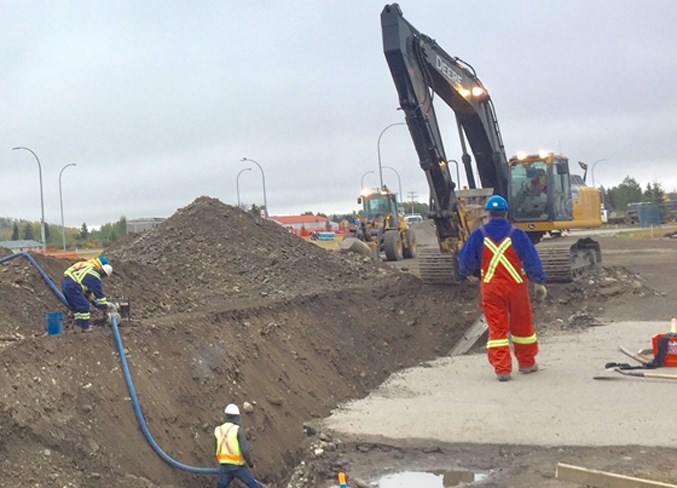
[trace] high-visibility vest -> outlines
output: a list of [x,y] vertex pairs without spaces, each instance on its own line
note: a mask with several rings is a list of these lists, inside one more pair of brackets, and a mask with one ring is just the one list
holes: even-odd
[[482,228],[483,237],[484,251],[482,255],[482,267],[481,271],[482,279],[482,283],[487,284],[495,280],[517,284],[524,284],[526,274],[522,266],[522,262],[517,255],[512,244],[512,231],[498,244],[493,241]]
[[86,288],[83,284],[84,278],[88,275],[92,275],[100,280],[101,278],[100,274],[96,270],[95,266],[89,261],[80,261],[82,262],[75,263],[64,272],[64,275],[70,278],[77,283],[84,289]]
[[245,461],[242,455],[239,443],[237,437],[240,426],[231,422],[227,422],[216,428],[214,433],[217,440],[216,457],[220,464],[245,465]]

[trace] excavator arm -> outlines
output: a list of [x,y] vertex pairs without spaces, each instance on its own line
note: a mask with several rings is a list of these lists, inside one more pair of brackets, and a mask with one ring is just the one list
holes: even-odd
[[[462,153],[462,160],[470,189],[484,188],[484,194],[493,192],[511,200],[511,163],[507,158],[492,100],[471,65],[445,52],[434,40],[415,29],[403,16],[398,4],[385,5],[381,15],[381,21],[384,51],[421,167],[426,175],[431,193],[431,205],[430,216],[435,223],[440,250],[447,258],[436,257],[426,264],[421,260],[421,274],[424,279],[424,266],[432,273],[434,269],[442,267],[448,276],[426,281],[448,282],[456,267],[449,261],[479,222],[466,198],[461,204],[456,188],[457,183],[452,180],[438,122],[433,104],[436,95],[454,111]],[[574,266],[569,265],[581,252],[574,247],[561,246],[552,261],[557,262],[556,269],[569,276]],[[521,221],[516,225],[525,229],[536,243],[544,233],[538,226],[553,227],[557,218],[553,215],[544,216],[542,211],[539,222]],[[599,263],[599,258],[584,258],[578,268],[583,269]],[[480,181],[476,184],[468,144],[475,158],[474,167]],[[557,178],[564,179],[558,165]],[[555,206],[549,203],[545,208],[550,212]],[[563,174],[568,177],[568,163]],[[556,197],[552,193],[548,198],[552,200]]]
[[398,94],[401,106],[420,161],[420,165],[426,174],[431,192],[431,216],[435,221],[442,250],[446,247],[443,243],[449,238],[463,238],[463,223],[455,190],[457,182],[452,182],[439,126],[433,104],[434,95],[439,96],[455,113],[463,154],[462,159],[470,188],[476,188],[470,156],[466,148],[466,138],[476,159],[476,168],[483,188],[493,188],[495,193],[507,196],[509,175],[506,155],[491,98],[470,65],[446,53],[434,40],[418,31],[405,20],[398,4],[385,6],[381,16],[384,51]]

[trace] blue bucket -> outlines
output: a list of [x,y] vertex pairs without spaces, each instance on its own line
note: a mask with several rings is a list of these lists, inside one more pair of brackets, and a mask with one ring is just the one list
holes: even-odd
[[56,312],[47,314],[48,328],[48,335],[53,336],[61,335],[63,332],[63,328],[64,314],[61,312]]

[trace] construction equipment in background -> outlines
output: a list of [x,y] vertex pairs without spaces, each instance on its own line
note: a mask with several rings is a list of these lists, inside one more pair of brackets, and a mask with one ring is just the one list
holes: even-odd
[[397,261],[416,257],[417,248],[415,236],[403,214],[398,208],[397,195],[391,192],[384,186],[381,190],[361,195],[356,202],[363,206],[363,215],[359,217],[353,236],[366,244],[374,256],[379,256],[384,253],[386,261]]
[[[564,229],[601,227],[601,198],[598,190],[586,186],[583,180],[570,174],[567,156],[545,151],[535,155],[519,155],[508,160],[491,98],[470,64],[448,54],[431,38],[419,32],[403,18],[401,9],[395,4],[385,6],[381,16],[384,51],[415,148],[430,188],[430,216],[435,224],[440,251],[420,259],[421,276],[424,281],[438,283],[452,283],[456,281],[456,255],[472,231],[483,223],[483,214],[476,209],[483,204],[475,198],[470,208],[456,189],[457,183],[452,180],[433,103],[435,94],[454,111],[462,153],[462,162],[470,190],[487,190],[487,195],[498,194],[510,201],[510,218],[514,225],[526,231],[534,243],[539,243],[545,235]],[[539,244],[538,248],[549,281],[570,281],[601,264],[601,253],[598,243],[589,238],[578,240],[560,238]],[[475,168],[467,149],[468,143],[475,157]],[[475,170],[479,176],[479,185],[475,184]]]

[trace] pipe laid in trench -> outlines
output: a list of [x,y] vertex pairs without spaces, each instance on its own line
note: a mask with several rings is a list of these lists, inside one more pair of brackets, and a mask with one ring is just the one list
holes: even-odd
[[[219,468],[194,467],[178,462],[165,453],[156,442],[149,430],[141,409],[130,372],[119,330],[117,319],[113,317],[112,326],[121,361],[125,379],[132,401],[137,420],[146,440],[160,458],[171,466],[175,468],[193,473],[214,475],[219,474]],[[0,264],[21,256],[25,257],[38,271],[43,279],[61,301],[67,305],[67,301],[59,289],[35,260],[35,259],[26,252],[23,252],[0,258]]]

